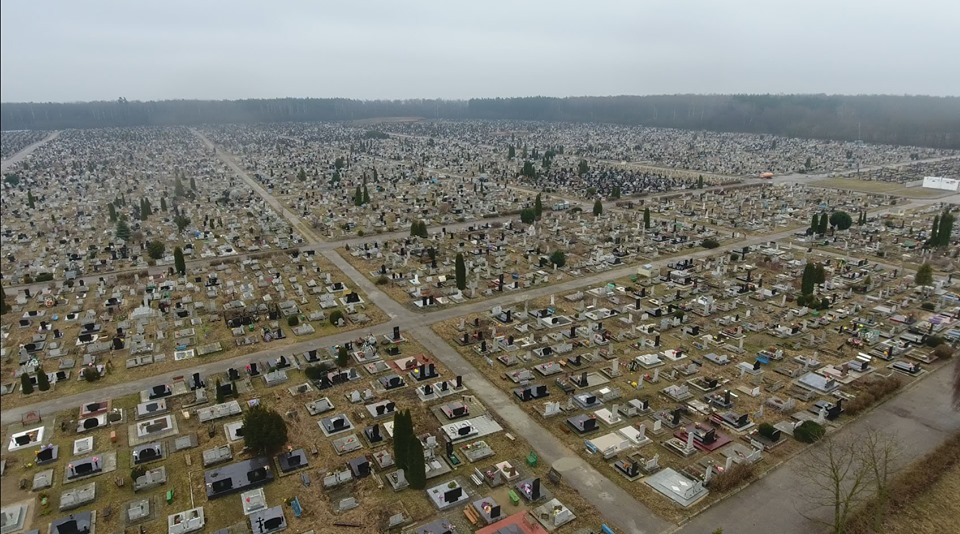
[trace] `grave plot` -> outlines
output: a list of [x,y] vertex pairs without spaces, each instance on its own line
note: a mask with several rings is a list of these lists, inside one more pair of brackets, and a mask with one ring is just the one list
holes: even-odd
[[[432,413],[444,404],[456,401],[470,407],[470,415],[456,420],[469,420],[486,412],[476,399],[464,394],[466,385],[461,383],[460,394],[422,403],[413,388],[404,388],[387,396],[364,401],[363,387],[358,391],[361,401],[354,405],[348,401],[355,384],[338,384],[325,391],[330,399],[344,399],[336,406],[358,427],[344,435],[355,434],[366,447],[369,436],[366,431],[376,423],[383,445],[338,456],[332,443],[342,435],[326,438],[315,421],[339,412],[333,410],[315,417],[306,416],[304,399],[281,392],[275,396],[260,382],[255,382],[235,399],[239,404],[255,398],[281,413],[290,425],[290,445],[306,454],[309,467],[291,472],[291,476],[282,476],[279,465],[273,464],[274,481],[265,486],[268,505],[279,504],[284,499],[297,496],[303,510],[327,522],[342,521],[362,523],[365,529],[379,532],[382,527],[368,512],[370,507],[401,511],[409,517],[437,518],[425,492],[406,489],[394,492],[389,475],[395,473],[391,442],[392,416],[375,420],[366,405],[372,405],[373,410],[385,400],[412,411],[418,434],[423,436],[430,481],[446,481],[453,472],[441,421]],[[242,446],[242,435],[232,452],[223,433],[215,431],[212,437],[204,438],[199,451],[172,447],[170,438],[153,439],[142,444],[163,441],[165,459],[147,465],[148,469],[134,485],[137,499],[152,499],[151,512],[172,490],[174,511],[189,507],[189,501],[183,501],[190,492],[186,478],[171,475],[212,460],[216,463],[203,466],[206,471],[223,469],[237,461],[229,456]],[[224,528],[235,522],[241,510],[236,497],[214,498],[204,503],[206,528]],[[530,449],[520,436],[511,442],[501,431],[483,437],[493,455],[487,461],[497,458],[522,458]],[[96,446],[91,454],[99,454],[101,446],[116,447],[124,454],[132,454],[132,447],[122,436],[116,445],[108,444],[110,429],[105,427],[90,432]],[[201,423],[197,416],[176,419],[179,435],[203,434],[220,421]],[[98,518],[98,526],[108,528],[126,521],[128,496],[117,500],[122,506],[114,509],[109,519]],[[112,477],[99,477],[97,502],[108,502],[116,492],[130,490],[116,487]],[[340,493],[324,495],[324,474],[345,471],[349,478],[332,489]],[[359,507],[334,515],[338,503],[348,497],[355,497]],[[135,410],[139,400],[129,397],[113,401],[113,405],[124,410]],[[470,463],[460,447],[475,441],[451,444],[453,456],[463,464]],[[62,440],[56,434],[54,445],[69,447],[78,436],[70,432]],[[457,379],[437,362],[437,372],[454,386]],[[51,487],[43,491],[59,491],[63,473],[56,473]],[[402,350],[419,354],[423,352],[412,340]],[[451,512],[460,516],[457,524],[467,524],[460,507]],[[369,467],[365,473],[354,461],[363,458]],[[299,383],[301,370],[291,370],[291,380]],[[506,495],[493,495],[498,502],[508,503]],[[292,515],[286,518],[294,529],[298,520]],[[363,492],[351,490],[357,483]],[[578,509],[591,510],[585,503]],[[32,456],[37,448],[25,451]],[[384,484],[379,490],[377,479]],[[215,448],[220,452],[206,454]],[[425,434],[437,437],[432,441]],[[150,422],[152,418],[134,423]],[[362,421],[357,412],[364,414]]]
[[[868,332],[907,331],[893,319],[861,326],[851,323],[851,314],[861,313],[870,295],[858,294],[841,274],[855,271],[851,261],[827,263],[827,273],[842,273],[823,288],[832,301],[829,313],[817,313],[782,298],[800,292],[789,280],[799,280],[806,261],[800,250],[771,243],[758,248],[735,249],[736,259],[729,253],[673,261],[667,269],[651,267],[649,274],[629,281],[613,280],[608,286],[583,288],[566,299],[542,297],[524,305],[525,312],[514,311],[506,330],[532,336],[530,347],[509,353],[518,364],[491,382],[512,395],[520,406],[602,471],[621,474],[610,478],[666,517],[682,517],[680,510],[655,494],[649,486],[630,483],[647,477],[639,468],[658,452],[638,451],[639,444],[616,432],[617,416],[635,418],[631,436],[637,437],[635,424],[644,424],[644,438],[658,441],[659,457],[661,466],[685,473],[704,457],[700,449],[747,461],[762,471],[772,465],[754,452],[761,447],[776,458],[789,457],[798,447],[786,431],[777,430],[777,441],[762,442],[756,425],[793,426],[790,416],[843,424],[845,401],[862,388],[877,365],[864,345],[852,356],[845,344],[853,330],[877,345],[884,339]],[[434,329],[486,374],[493,362],[496,338],[503,335],[503,324],[481,312],[435,325]],[[529,366],[555,362],[565,370],[559,378],[539,385]],[[573,343],[572,351],[562,355],[544,350],[563,339]],[[600,429],[612,426],[587,448],[581,433]],[[548,394],[568,393],[568,402],[552,403]],[[607,345],[597,344],[591,334],[602,328]],[[565,317],[569,320],[560,328],[542,318]],[[481,341],[489,341],[486,352],[474,350]],[[593,375],[609,382],[602,385],[589,383]],[[923,317],[936,317],[937,313],[913,311]],[[776,298],[765,294],[764,289],[776,290]],[[581,425],[597,421],[588,431]],[[950,322],[950,317],[938,317],[935,321]],[[832,397],[829,405],[817,402]],[[592,294],[598,298],[588,308]],[[795,366],[803,372],[787,371]],[[564,417],[547,419],[563,412]]]
[[[90,373],[100,374],[98,384],[107,385],[178,370],[189,371],[195,356],[207,359],[229,357],[267,348],[280,346],[312,336],[317,337],[381,321],[386,318],[374,305],[353,311],[338,304],[323,312],[304,282],[339,272],[329,261],[314,255],[292,255],[280,252],[257,259],[198,266],[190,278],[164,278],[135,274],[103,277],[103,281],[44,290],[49,294],[23,293],[27,302],[50,299],[77,311],[60,310],[61,304],[38,311],[46,314],[22,320],[29,324],[45,322],[38,335],[30,328],[17,329],[11,342],[24,342],[20,366],[13,361],[0,364],[12,376],[27,373],[33,381],[41,362],[48,356],[54,361],[43,366],[60,394],[68,395],[92,388]],[[145,393],[143,402],[184,394],[203,384],[189,381],[183,390],[173,383],[167,385],[171,390]],[[272,367],[287,373],[286,363],[298,365],[293,354],[265,362],[267,375]],[[314,334],[288,335],[299,325],[314,327]],[[336,310],[343,316],[343,326],[335,326],[328,318]],[[8,397],[10,407],[29,401],[27,397]],[[72,316],[74,320],[49,322],[52,317]]]

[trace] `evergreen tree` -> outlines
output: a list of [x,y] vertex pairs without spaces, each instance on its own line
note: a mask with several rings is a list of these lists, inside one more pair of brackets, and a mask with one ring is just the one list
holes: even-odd
[[250,408],[243,415],[243,436],[245,444],[256,454],[268,454],[278,451],[288,440],[286,423],[279,413],[260,404]]
[[510,160],[514,159],[516,155],[516,151],[514,146],[513,145],[509,145],[508,150],[508,159]]
[[810,228],[811,230],[811,234],[816,233],[818,232],[819,226],[819,214],[815,212],[812,216],[811,224]]
[[936,247],[939,245],[939,241],[938,236],[940,224],[940,217],[938,213],[934,218],[931,230],[931,235],[927,242],[928,246]]
[[933,284],[933,268],[929,263],[925,263],[920,266],[915,276],[915,282],[917,286],[929,286]]
[[702,175],[699,175],[698,177],[697,184],[697,188],[699,189],[703,189],[704,187],[704,179]]
[[520,174],[526,177],[531,178],[535,177],[536,172],[531,161],[528,160],[524,162],[523,167]]
[[115,234],[118,239],[125,241],[129,240],[131,233],[130,229],[126,222],[125,217],[121,216],[118,220],[116,224]]
[[50,388],[50,382],[46,372],[45,372],[41,366],[37,368],[36,372],[37,382],[37,389],[40,391],[48,391]]
[[411,224],[410,231],[409,235],[412,237],[417,236],[419,233],[419,221],[412,221]]
[[116,209],[113,204],[114,203],[108,203],[108,210],[109,220],[112,222],[116,222],[117,218],[117,214]]
[[649,207],[645,207],[644,210],[643,214],[643,218],[644,228],[646,229],[650,229],[651,225],[651,218],[650,211]]
[[411,489],[420,490],[425,489],[426,484],[425,461],[423,445],[414,433],[409,441],[405,473]]
[[520,217],[522,222],[525,224],[532,224],[536,219],[535,210],[532,208],[525,208],[521,210]]
[[149,257],[156,260],[163,258],[165,251],[165,246],[164,242],[157,240],[153,240],[148,243],[147,248]]
[[184,276],[186,271],[184,254],[180,246],[176,246],[174,250],[175,271],[181,276]]
[[393,454],[395,463],[397,467],[406,470],[410,441],[413,433],[411,428],[407,426],[407,418],[403,409],[395,413],[394,418],[393,441]]
[[33,391],[33,384],[28,373],[22,373],[21,376],[21,390],[23,394],[31,394]]
[[600,199],[597,199],[594,204],[593,209],[593,215],[596,216],[600,216],[603,212],[603,207],[601,202]]
[[848,230],[852,225],[852,219],[848,213],[844,211],[836,211],[829,216],[829,223],[837,229],[840,230]]
[[829,220],[829,216],[825,213],[821,214],[818,226],[817,233],[821,235],[825,235],[827,231]]
[[166,212],[167,210],[167,204],[165,198],[165,196],[161,196],[160,205],[160,210]]
[[582,158],[579,162],[578,167],[578,175],[582,176],[582,175],[587,173],[589,170],[589,166],[586,160]]
[[6,297],[5,292],[2,286],[0,286],[0,315],[7,313],[9,311],[9,307],[6,301]]
[[368,188],[366,183],[365,181],[363,185],[362,204],[366,204],[370,202],[370,198]]
[[814,279],[815,283],[821,285],[825,283],[825,269],[823,264],[817,263],[814,272],[815,276]]
[[33,194],[32,196],[32,191],[28,190],[28,195],[27,199],[28,207],[32,209],[35,208],[35,200]]
[[801,294],[806,297],[813,294],[816,282],[816,268],[813,264],[808,262],[804,268],[801,281]]
[[534,206],[534,212],[536,219],[541,219],[543,210],[542,202],[541,193],[538,193],[535,199]]
[[361,186],[357,185],[355,190],[354,197],[354,202],[356,206],[361,206],[363,203],[363,199]]
[[952,237],[952,232],[955,220],[954,215],[948,211],[944,211],[940,218],[938,233],[937,232],[938,240],[938,247],[946,247],[950,245]]
[[621,190],[620,186],[614,186],[612,189],[611,194],[611,198],[616,199],[622,198],[621,197]]
[[338,345],[338,351],[336,361],[338,367],[342,368],[346,366],[349,362],[349,354],[347,349],[345,345]]
[[190,180],[190,185],[191,189],[196,191],[197,189],[197,187],[196,182],[194,177],[191,177]]
[[562,268],[565,264],[566,260],[565,253],[562,251],[558,250],[553,252],[550,256],[550,262],[558,268]]
[[301,167],[298,172],[297,176],[299,181],[304,182],[306,181],[307,177],[305,172],[303,168]]
[[455,274],[456,286],[460,291],[466,289],[466,268],[464,258],[462,253],[458,252],[455,261]]

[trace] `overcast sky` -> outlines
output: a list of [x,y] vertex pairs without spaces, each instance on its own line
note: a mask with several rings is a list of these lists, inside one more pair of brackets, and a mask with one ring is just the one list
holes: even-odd
[[717,0],[443,1],[201,1],[2,0],[0,30],[0,101],[148,100],[182,98],[222,99],[290,97],[409,98],[455,98],[546,95],[553,96],[685,93],[864,93],[960,95],[960,2],[860,0],[721,1]]

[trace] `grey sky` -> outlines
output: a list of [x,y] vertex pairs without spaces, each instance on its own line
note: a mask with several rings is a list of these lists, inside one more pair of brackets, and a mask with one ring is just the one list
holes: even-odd
[[954,1],[820,0],[785,1],[647,0],[417,2],[413,1],[180,1],[25,0],[0,2],[0,101],[58,101],[130,99],[319,97],[382,98],[464,98],[488,96],[656,94],[669,93],[864,93],[960,95],[959,3]]

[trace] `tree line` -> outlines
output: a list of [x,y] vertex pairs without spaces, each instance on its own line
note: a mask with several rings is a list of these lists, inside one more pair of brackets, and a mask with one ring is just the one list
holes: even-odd
[[0,103],[0,122],[3,130],[35,130],[132,126],[309,121],[344,121],[399,116],[457,120],[471,119],[600,122],[670,128],[782,135],[792,137],[828,139],[960,149],[960,97],[868,95],[687,95],[668,95],[558,98],[550,97],[490,98],[463,100],[418,99],[408,100],[359,100],[336,98],[282,98],[278,99],[130,101],[126,100],[66,103]]

